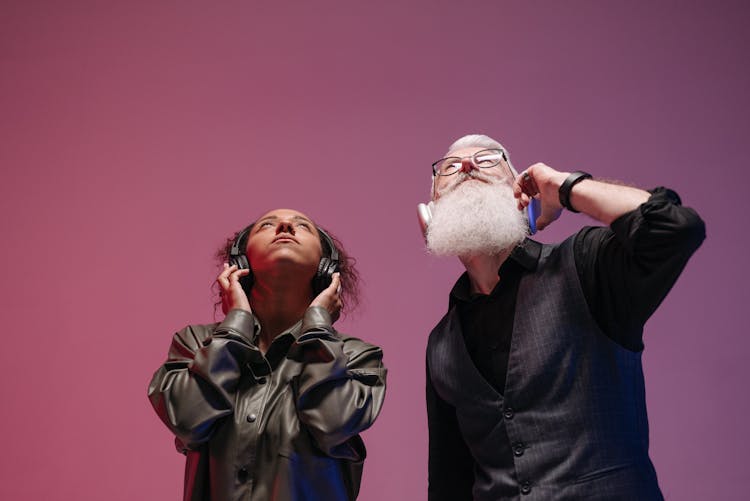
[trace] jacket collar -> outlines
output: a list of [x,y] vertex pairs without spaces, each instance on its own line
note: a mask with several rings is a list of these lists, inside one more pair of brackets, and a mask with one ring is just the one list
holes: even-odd
[[[302,319],[288,329],[274,338],[264,356],[259,350],[255,349],[256,355],[249,360],[247,365],[252,375],[256,382],[268,376],[281,362],[285,358],[288,351],[291,346],[301,334]],[[253,342],[256,347],[261,328],[259,322],[254,317],[255,329],[255,336]]]

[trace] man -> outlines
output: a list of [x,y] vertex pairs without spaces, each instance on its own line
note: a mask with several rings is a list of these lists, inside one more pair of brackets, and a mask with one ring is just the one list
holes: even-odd
[[149,398],[160,418],[175,435],[178,451],[187,454],[184,499],[194,501],[241,499],[250,501],[293,500],[352,501],[358,495],[366,447],[358,434],[373,424],[384,402],[386,373],[380,348],[339,333],[331,326],[349,300],[356,300],[357,275],[341,244],[297,210],[281,209],[269,212],[230,239],[218,254],[224,264],[217,281],[226,317],[221,323],[189,326],[174,335],[166,363],[157,370],[148,389]]
[[[643,325],[673,285],[687,261],[706,236],[703,223],[693,210],[683,207],[675,192],[660,187],[650,192],[636,188],[596,181],[583,172],[560,172],[539,162],[517,176],[502,145],[487,136],[471,135],[455,141],[444,158],[433,164],[432,218],[426,229],[427,248],[435,254],[458,256],[466,269],[451,291],[448,312],[430,334],[427,350],[427,403],[429,426],[429,501],[446,500],[552,499],[659,500],[663,498],[648,453],[648,426],[641,359]],[[523,211],[534,197],[542,206],[536,224],[541,230],[555,220],[564,208],[589,215],[605,226],[585,228],[558,245],[543,245],[527,238],[527,222]]]

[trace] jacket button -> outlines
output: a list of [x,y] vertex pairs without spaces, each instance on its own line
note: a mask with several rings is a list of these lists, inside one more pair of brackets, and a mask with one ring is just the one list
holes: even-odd
[[503,414],[504,418],[509,420],[513,418],[514,416],[514,412],[512,408],[508,407],[506,409],[505,407]]
[[266,378],[264,377],[260,377],[262,378],[257,379],[257,383],[262,385],[266,383]]
[[529,483],[528,482],[524,482],[521,486],[520,491],[522,494],[526,495],[530,493],[531,491],[531,487]]
[[246,482],[248,478],[249,473],[246,467],[241,467],[238,471],[237,476],[238,480],[242,483]]
[[516,457],[519,457],[523,455],[525,447],[523,443],[519,442],[513,445],[513,452]]
[[248,415],[247,414],[246,421],[250,423],[255,422],[257,418],[257,415],[252,413]]

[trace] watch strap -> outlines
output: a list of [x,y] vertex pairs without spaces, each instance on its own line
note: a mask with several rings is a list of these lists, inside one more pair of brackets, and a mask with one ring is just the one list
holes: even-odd
[[578,183],[586,179],[591,179],[592,175],[586,172],[580,171],[575,171],[570,174],[560,186],[558,191],[560,204],[566,209],[575,213],[581,212],[572,207],[570,201],[570,196],[572,188]]

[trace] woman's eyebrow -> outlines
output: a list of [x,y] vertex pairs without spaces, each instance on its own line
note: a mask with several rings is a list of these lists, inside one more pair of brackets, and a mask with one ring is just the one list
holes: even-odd
[[[265,221],[270,220],[277,220],[280,218],[277,216],[273,215],[271,216],[267,216],[257,221],[256,224],[259,224]],[[297,220],[306,222],[312,224],[314,224],[311,220],[303,216],[299,216],[297,215],[292,217],[293,220]]]

